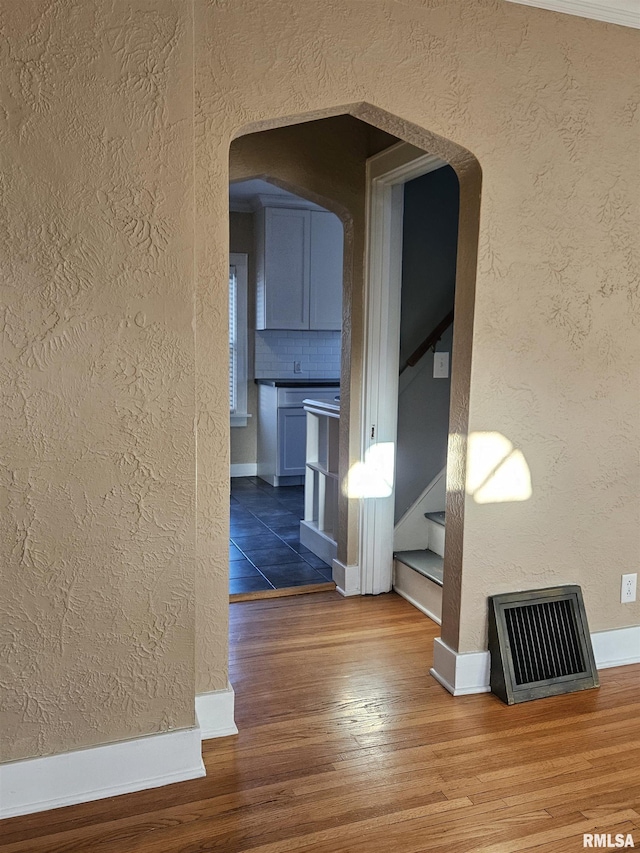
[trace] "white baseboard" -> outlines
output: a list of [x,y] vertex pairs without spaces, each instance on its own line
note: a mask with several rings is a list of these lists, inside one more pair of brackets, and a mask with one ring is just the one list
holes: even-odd
[[201,736],[199,728],[191,728],[93,747],[57,755],[27,759],[0,765],[0,788],[2,795],[0,806],[0,819],[43,811],[161,786],[204,776],[205,770],[201,754]]
[[[490,653],[486,651],[460,654],[449,648],[439,637],[434,640],[434,664],[430,671],[431,675],[451,693],[456,696],[490,691]],[[591,638],[597,670],[640,663],[640,625],[624,628],[592,633]]]
[[257,463],[230,463],[230,478],[243,477],[254,477],[258,475]]
[[630,0],[510,0],[510,2],[536,7],[553,11],[592,19],[635,28],[640,28],[640,17],[637,6]]
[[443,642],[441,638],[435,638],[434,643],[434,651],[433,666],[430,671],[431,675],[454,696],[490,692],[490,652],[484,651],[465,653],[459,653],[454,651]]
[[197,695],[195,699],[196,714],[203,740],[237,734],[238,730],[234,720],[234,705],[235,695],[232,687],[229,683],[227,689],[219,690]]
[[337,554],[337,542],[323,531],[319,530],[312,521],[300,520],[299,541],[303,545],[327,564],[331,565]]
[[0,765],[0,819],[42,811],[161,786],[204,776],[205,772],[201,754],[201,740],[238,734],[234,719],[234,690],[229,684],[226,689],[198,695],[195,701],[199,727],[154,735],[46,757],[27,759]]
[[592,633],[591,637],[596,665],[597,669],[602,669],[640,663],[640,625],[624,628]]
[[342,596],[349,597],[361,594],[360,577],[360,567],[357,565],[346,565],[335,558],[332,562],[332,578],[336,585],[337,590]]

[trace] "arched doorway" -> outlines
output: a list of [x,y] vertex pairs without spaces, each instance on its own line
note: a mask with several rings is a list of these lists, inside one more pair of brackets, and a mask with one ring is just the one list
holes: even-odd
[[[237,298],[238,286],[230,272],[230,391],[232,400],[241,404],[232,408],[230,455],[230,602],[334,591],[331,566],[336,547],[334,527],[337,484],[334,457],[331,476],[306,465],[307,415],[304,401],[310,398],[330,400],[333,442],[338,424],[341,357],[344,225],[350,230],[351,216],[343,207],[287,180],[286,174],[245,174],[253,162],[240,178],[234,178],[229,186],[230,271],[237,251],[245,254],[246,276],[244,305]],[[322,508],[319,504],[320,477],[324,475]]]
[[[390,386],[376,382],[381,370],[390,366],[389,351],[380,348],[375,362],[376,346],[370,347],[375,334],[373,314],[380,311],[380,284],[372,281],[372,251],[386,251],[372,235],[372,219],[376,207],[383,220],[390,215],[383,205],[391,202],[392,188],[427,169],[428,162],[446,162],[455,170],[460,186],[460,212],[456,290],[456,334],[454,342],[454,370],[452,376],[447,503],[448,518],[442,634],[447,644],[456,649],[459,624],[466,440],[469,392],[481,173],[479,164],[472,154],[455,143],[368,104],[356,104],[311,115],[267,121],[244,127],[236,135],[234,144],[246,145],[249,135],[288,128],[308,128],[330,117],[349,117],[388,136],[394,145],[399,140],[409,144],[396,149],[403,152],[394,173],[377,183],[377,191],[367,179],[363,195],[370,194],[359,216],[351,210],[351,222],[345,230],[345,290],[342,345],[343,407],[340,428],[340,479],[344,485],[353,466],[364,461],[371,444],[371,432],[372,412],[387,410]],[[375,499],[350,498],[345,484],[340,493],[339,525],[338,586],[348,595],[380,592],[390,588],[389,528]],[[360,263],[360,252],[367,252],[366,266]],[[394,238],[390,228],[383,239]],[[387,543],[384,549],[377,547],[383,540]],[[376,519],[381,522],[375,535]],[[374,439],[383,440],[380,432]]]
[[[350,222],[345,222],[345,271],[344,280],[339,477],[344,485],[352,466],[365,459],[363,394],[366,354],[368,296],[364,260],[369,239],[366,203],[366,162],[371,153],[364,144],[340,148],[335,137],[327,138],[318,151],[318,125],[329,118],[350,123],[383,135],[394,145],[400,140],[448,163],[455,171],[460,183],[460,216],[456,308],[459,327],[470,342],[473,323],[481,174],[479,164],[471,153],[454,143],[368,104],[358,103],[300,116],[287,116],[238,127],[233,136],[229,180],[265,174],[305,190],[306,197],[330,201],[350,214]],[[464,480],[471,356],[470,346],[458,348],[452,392],[448,509],[456,508],[447,543],[447,586],[443,608],[442,637],[454,652],[458,646],[461,586]],[[349,578],[361,579],[362,559],[363,500],[349,497],[346,487],[340,490],[338,504],[338,552],[334,568],[343,572],[343,591],[359,594],[362,588],[350,588]],[[205,476],[198,475],[199,551],[203,568],[207,562],[206,550],[221,533],[228,542],[224,520],[215,538],[208,529],[199,527],[201,522],[218,515],[221,509],[220,493],[212,491],[205,472],[216,462],[212,454],[224,438],[228,448],[228,436],[209,429],[220,425],[201,415],[198,430],[205,429],[204,441],[198,440],[198,453]],[[204,640],[198,641],[197,662],[199,691],[218,685],[227,672],[212,671],[206,636],[212,611],[228,622],[228,603],[221,612],[221,578],[212,583],[206,574],[201,578],[198,600],[198,633]],[[323,168],[315,173],[311,166],[313,145],[305,152],[300,145],[287,148],[281,145],[284,132],[315,141],[316,161]],[[213,380],[207,377],[207,348],[204,323],[203,335],[198,334],[199,364],[203,366],[201,384],[206,390]],[[259,153],[249,151],[260,134]],[[286,163],[287,178],[279,174]],[[270,146],[263,144],[269,131]]]

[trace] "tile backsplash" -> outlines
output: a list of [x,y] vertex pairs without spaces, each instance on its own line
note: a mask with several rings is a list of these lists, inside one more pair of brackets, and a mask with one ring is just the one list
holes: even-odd
[[[264,330],[255,332],[255,378],[277,378],[281,379],[294,378],[319,379],[330,378],[339,380],[340,372],[341,331],[304,331]],[[301,373],[294,373],[294,361],[301,361]]]

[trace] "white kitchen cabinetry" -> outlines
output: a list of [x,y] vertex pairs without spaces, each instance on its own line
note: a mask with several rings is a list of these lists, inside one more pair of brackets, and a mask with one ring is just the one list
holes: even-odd
[[309,330],[340,330],[342,322],[343,254],[343,225],[335,214],[329,212],[311,211],[310,272],[309,307]]
[[307,419],[303,406],[303,400],[320,391],[324,394],[333,396],[338,393],[339,385],[319,389],[315,387],[277,387],[270,385],[258,384],[258,421],[257,454],[258,476],[273,486],[304,484],[307,439],[306,435]]
[[304,474],[306,438],[306,416],[303,408],[278,408],[278,435],[277,472],[278,477],[289,476],[300,476]]
[[266,207],[260,209],[256,215],[256,325],[257,329],[322,330],[341,330],[343,262],[343,229],[340,220],[331,212],[291,208]]

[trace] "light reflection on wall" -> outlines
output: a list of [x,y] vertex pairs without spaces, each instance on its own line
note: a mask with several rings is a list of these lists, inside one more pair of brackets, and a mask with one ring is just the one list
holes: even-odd
[[[479,504],[525,501],[532,496],[532,488],[530,470],[523,453],[515,447],[505,436],[497,432],[473,432],[468,437],[465,491]],[[347,497],[352,498],[385,498],[393,494],[395,457],[395,446],[393,442],[381,442],[370,447],[366,452],[364,462],[355,463],[350,469],[347,479]],[[455,440],[463,437],[450,435],[449,456],[449,489],[455,477],[451,454],[459,445]]]
[[523,453],[519,450],[503,435],[497,432],[475,432],[470,434],[468,439],[467,458],[466,492],[479,504],[522,501],[528,500],[532,494],[532,488],[530,470]]
[[352,498],[383,498],[388,497],[393,493],[395,457],[395,446],[393,442],[382,442],[367,448],[364,461],[355,463],[349,471],[347,482],[347,497]]

